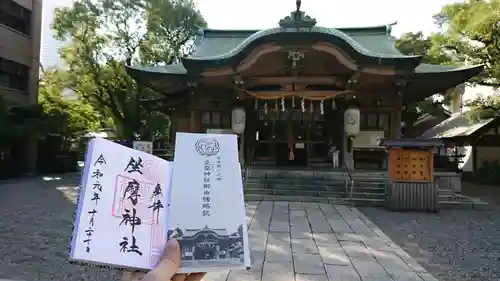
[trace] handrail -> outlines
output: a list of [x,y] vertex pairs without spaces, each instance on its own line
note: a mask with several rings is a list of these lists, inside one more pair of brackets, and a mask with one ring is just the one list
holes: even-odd
[[[342,163],[343,161],[344,168],[346,171],[348,175],[349,179],[346,179],[346,192],[348,192],[349,196],[349,198],[352,198],[352,194],[354,185],[354,181],[350,172],[349,168],[348,168],[346,163],[344,159],[343,159]],[[349,185],[350,182],[350,187]]]

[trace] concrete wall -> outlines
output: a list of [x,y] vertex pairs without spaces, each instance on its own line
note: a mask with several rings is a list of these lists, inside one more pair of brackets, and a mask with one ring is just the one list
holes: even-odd
[[36,104],[38,100],[39,63],[40,59],[41,22],[42,20],[42,4],[41,0],[13,0],[18,4],[32,11],[31,28],[31,35],[29,36],[21,33],[1,24],[0,27],[0,57],[28,66],[30,68],[27,92],[19,91],[11,89],[4,89],[5,96],[13,102],[27,104]]

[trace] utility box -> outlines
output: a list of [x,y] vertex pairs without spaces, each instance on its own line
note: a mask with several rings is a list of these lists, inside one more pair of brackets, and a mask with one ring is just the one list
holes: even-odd
[[434,171],[433,164],[434,152],[437,147],[444,146],[441,141],[432,140],[403,139],[399,140],[384,140],[380,143],[388,149],[388,183],[386,187],[386,199],[385,204],[388,209],[395,211],[416,211],[439,212],[438,189],[438,185],[434,183],[433,173]]

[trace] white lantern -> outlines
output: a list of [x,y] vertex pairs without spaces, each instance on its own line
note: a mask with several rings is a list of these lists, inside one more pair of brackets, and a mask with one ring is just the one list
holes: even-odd
[[348,137],[352,137],[358,134],[360,130],[360,112],[358,108],[349,108],[345,111],[344,116],[344,126],[345,132]]
[[232,111],[232,119],[231,117],[232,125],[232,129],[235,134],[241,134],[243,133],[245,129],[246,113],[243,107],[234,107]]

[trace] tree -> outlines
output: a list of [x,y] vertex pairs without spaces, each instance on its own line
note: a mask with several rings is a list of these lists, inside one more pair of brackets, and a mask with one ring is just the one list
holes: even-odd
[[[442,34],[449,48],[454,50],[456,57],[463,62],[474,64],[483,64],[485,68],[484,72],[471,80],[472,83],[496,88],[500,87],[500,0],[467,0],[467,1],[446,5],[441,10],[435,17],[437,24],[447,30]],[[488,117],[496,115],[500,106],[500,97],[491,97],[486,99],[478,98],[470,104],[471,109],[467,114],[474,119]]]
[[57,39],[64,40],[71,40],[71,44],[61,51],[62,58],[69,68],[69,74],[66,85],[87,101],[95,105],[102,116],[111,116],[119,138],[132,139],[138,135],[147,138],[157,137],[165,134],[165,126],[170,123],[167,115],[160,113],[152,114],[140,104],[140,99],[157,95],[152,91],[139,86],[127,75],[124,67],[133,63],[149,65],[161,65],[173,63],[192,50],[192,40],[198,29],[207,25],[191,0],[106,0],[102,1],[76,0],[71,8],[56,9],[54,21],[52,28]]
[[[67,77],[70,74],[63,70],[55,70],[45,71],[40,82],[39,95],[39,103],[42,107],[42,116],[45,123],[45,129],[48,134],[56,135],[62,138],[64,144],[69,145],[76,140],[90,132],[94,132],[101,128],[99,115],[91,104],[84,102],[78,98],[69,100],[64,98],[63,93],[68,90],[65,86]],[[64,149],[68,150],[70,147],[64,147],[60,149]]]
[[[424,36],[422,32],[410,32],[402,35],[401,37],[397,38],[396,46],[404,55],[419,55],[423,56],[422,61],[424,63],[445,65],[454,64],[453,58],[451,52],[446,50],[446,41],[443,35],[436,33],[428,37]],[[406,105],[406,109],[403,115],[403,119],[406,125],[405,134],[411,134],[412,126],[417,119],[424,114],[434,114],[438,105],[440,104],[434,102],[434,97],[432,96],[420,102],[414,104]],[[444,93],[434,93],[443,95],[445,102],[448,98],[442,94]]]

